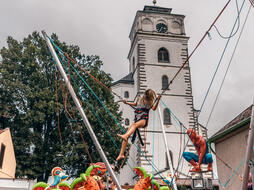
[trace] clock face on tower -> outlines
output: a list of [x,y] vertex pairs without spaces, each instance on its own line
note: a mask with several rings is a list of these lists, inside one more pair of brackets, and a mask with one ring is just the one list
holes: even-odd
[[157,31],[160,33],[166,33],[168,29],[167,25],[166,25],[163,23],[158,23],[156,26]]

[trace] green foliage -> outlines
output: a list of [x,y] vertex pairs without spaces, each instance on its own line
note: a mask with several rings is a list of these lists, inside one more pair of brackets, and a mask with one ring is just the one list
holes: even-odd
[[[75,115],[78,124],[79,124],[85,140],[88,146],[94,162],[101,161],[94,145],[75,107],[73,102],[70,97],[70,104],[66,104],[68,112],[72,113],[70,105],[73,111],[72,120],[65,111],[64,100],[66,89],[60,86],[66,86],[55,79],[58,71],[53,63],[45,41],[38,32],[34,32],[20,42],[8,36],[7,42],[8,46],[1,49],[0,53],[2,60],[0,63],[0,128],[10,127],[14,143],[15,154],[17,163],[16,176],[21,177],[27,176],[30,180],[36,178],[40,181],[47,181],[49,175],[53,167],[58,166],[62,167],[71,176],[76,176],[85,171],[90,162],[82,142],[79,131],[76,124],[73,120]],[[72,69],[71,73],[77,82],[78,89],[72,81],[72,83],[82,103],[83,108],[106,155],[112,164],[118,154],[109,137],[102,128],[88,105],[81,96],[80,90],[93,106],[95,111],[100,117],[111,135],[119,146],[120,142],[116,135],[121,132],[119,128],[109,116],[96,99],[87,89],[82,81],[78,80],[78,76]],[[84,68],[107,86],[110,87],[113,79],[101,69],[102,63],[98,56],[86,56],[80,53],[79,47],[74,45],[69,45],[59,41],[57,36],[53,34],[51,37],[59,47],[73,58]],[[119,106],[113,101],[113,97],[110,92],[86,75],[83,71],[79,70],[79,74],[81,75],[116,118],[121,121],[121,114],[118,113]],[[61,144],[58,129],[58,117],[56,99],[56,83],[59,106],[60,127],[63,142]],[[74,129],[72,134],[71,126]]]

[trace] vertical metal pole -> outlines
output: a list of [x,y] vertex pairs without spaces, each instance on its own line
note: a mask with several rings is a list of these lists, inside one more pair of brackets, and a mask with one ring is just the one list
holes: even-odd
[[248,185],[249,172],[250,170],[248,165],[252,155],[253,151],[253,145],[254,129],[254,106],[252,103],[252,111],[250,125],[249,133],[248,138],[248,142],[246,150],[246,160],[244,164],[244,170],[243,177],[242,190],[246,190]]
[[95,145],[98,152],[99,152],[100,156],[105,164],[112,178],[118,189],[119,190],[121,190],[121,187],[114,172],[111,167],[99,143],[85,114],[80,103],[66,74],[64,70],[52,45],[45,32],[46,31],[42,31],[42,33],[44,37],[55,61],[58,68],[62,76],[71,95],[76,106],[79,111],[85,125]]
[[[160,121],[163,134],[165,145],[167,157],[170,169],[170,170],[172,176],[170,177],[174,178],[175,177],[173,176],[174,174],[173,167],[170,154],[169,151],[168,145],[167,142],[165,130],[161,114],[160,106],[158,106],[158,110]],[[177,186],[175,180],[176,179],[173,179],[173,189],[176,190],[177,190]]]

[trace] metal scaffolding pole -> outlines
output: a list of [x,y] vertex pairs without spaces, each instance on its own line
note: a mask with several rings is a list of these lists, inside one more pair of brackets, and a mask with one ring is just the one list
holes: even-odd
[[161,113],[160,106],[158,106],[158,110],[160,121],[163,134],[165,145],[167,157],[170,170],[172,176],[171,176],[173,179],[173,189],[176,190],[177,190],[177,186],[173,175],[174,175],[173,165],[172,164],[171,157],[169,151],[168,145],[166,137],[166,134],[162,118]]
[[90,135],[95,145],[98,152],[99,152],[100,156],[105,164],[112,178],[112,179],[116,185],[118,190],[121,190],[121,187],[114,172],[109,163],[99,143],[94,132],[93,131],[91,126],[84,112],[80,103],[68,78],[65,72],[51,43],[47,36],[45,31],[42,31],[43,36],[46,41],[51,53],[60,72],[70,93],[77,108]]
[[252,111],[250,125],[249,129],[248,142],[246,150],[246,160],[244,166],[243,181],[241,190],[246,190],[248,185],[248,183],[249,173],[250,169],[248,165],[250,160],[251,160],[251,158],[253,151],[253,145],[254,129],[254,105],[252,105]]

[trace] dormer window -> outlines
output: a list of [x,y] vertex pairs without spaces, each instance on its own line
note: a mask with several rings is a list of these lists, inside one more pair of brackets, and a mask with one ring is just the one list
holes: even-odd
[[169,54],[166,48],[160,48],[158,51],[158,62],[169,62]]
[[129,98],[129,93],[130,92],[126,91],[124,93],[124,98]]

